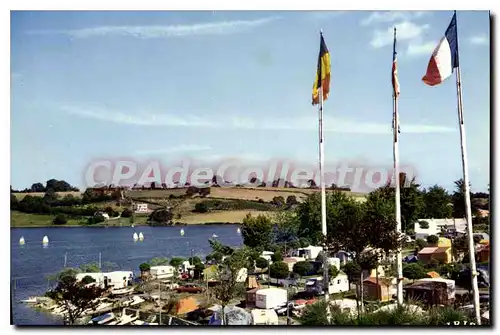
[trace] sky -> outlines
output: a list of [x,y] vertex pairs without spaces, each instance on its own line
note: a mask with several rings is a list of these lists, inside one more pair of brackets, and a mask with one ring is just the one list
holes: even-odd
[[[399,112],[401,132],[399,146],[401,164],[412,165],[417,172],[417,179],[425,188],[437,184],[451,190],[462,171],[455,77],[450,77],[440,86],[428,87],[421,81],[433,50],[450,22],[453,11],[388,12],[384,11],[290,11],[122,12],[60,11],[28,12],[11,11],[11,186],[16,189],[28,187],[35,182],[56,178],[84,188],[84,170],[92,160],[127,156],[140,161],[155,157],[175,164],[184,156],[212,160],[235,156],[248,160],[279,158],[314,164],[318,161],[318,109],[311,105],[311,94],[319,50],[319,32],[321,28],[331,56],[331,92],[324,106],[325,130],[325,161],[330,162],[356,161],[365,164],[389,166],[393,165],[392,132],[392,90],[391,81],[393,26],[397,28],[398,73],[401,89]],[[490,24],[488,11],[459,11],[457,15],[469,173],[473,191],[487,191],[489,183],[490,147]]]

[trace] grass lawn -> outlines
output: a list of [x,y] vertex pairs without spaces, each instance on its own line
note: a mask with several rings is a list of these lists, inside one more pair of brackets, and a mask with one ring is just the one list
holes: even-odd
[[[24,213],[16,211],[11,211],[11,227],[35,227],[54,226],[52,222],[56,215],[32,214]],[[83,220],[69,219],[65,226],[78,226]]]
[[173,221],[190,224],[211,223],[241,223],[245,217],[249,212],[252,216],[256,216],[260,214],[267,215],[273,212],[249,210],[240,210],[236,211],[222,211],[203,213],[195,213],[183,215],[180,219]]

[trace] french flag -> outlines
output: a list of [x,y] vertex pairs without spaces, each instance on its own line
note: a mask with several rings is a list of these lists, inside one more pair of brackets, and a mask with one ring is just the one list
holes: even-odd
[[440,41],[438,45],[433,52],[428,65],[426,73],[422,79],[424,83],[430,86],[434,86],[440,84],[453,73],[453,69],[459,67],[458,39],[456,17],[456,12],[455,12],[443,38]]

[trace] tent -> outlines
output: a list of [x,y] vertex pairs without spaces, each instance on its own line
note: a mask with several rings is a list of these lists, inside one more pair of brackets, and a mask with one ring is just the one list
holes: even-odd
[[186,297],[188,298],[180,299],[178,302],[176,306],[176,314],[181,315],[188,313],[197,309],[198,309],[198,303],[196,299],[192,297]]

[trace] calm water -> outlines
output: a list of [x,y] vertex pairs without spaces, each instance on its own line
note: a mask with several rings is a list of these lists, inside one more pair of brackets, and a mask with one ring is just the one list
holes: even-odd
[[[41,295],[47,290],[48,284],[47,276],[55,273],[63,268],[66,254],[68,267],[76,267],[83,263],[98,262],[100,252],[102,262],[112,262],[117,264],[119,270],[129,270],[139,274],[138,265],[154,257],[166,257],[171,258],[177,256],[188,258],[192,253],[202,257],[211,252],[208,240],[214,234],[218,235],[218,240],[225,244],[232,246],[238,246],[242,244],[242,238],[237,232],[238,225],[194,225],[179,227],[150,227],[70,228],[11,228],[11,266],[12,308],[13,322],[17,325],[49,325],[62,323],[48,314],[34,310],[19,302],[31,296]],[[142,232],[145,238],[143,242],[134,242],[132,237],[134,232]],[[44,235],[48,235],[50,242],[48,247],[43,248],[41,242]],[[26,243],[23,247],[19,245],[20,236],[24,236]],[[185,236],[180,235],[181,228],[185,230]]]

